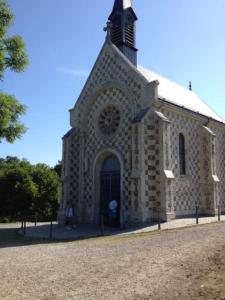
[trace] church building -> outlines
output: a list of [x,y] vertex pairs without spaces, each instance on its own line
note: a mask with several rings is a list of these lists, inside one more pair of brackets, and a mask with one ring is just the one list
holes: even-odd
[[[137,19],[130,0],[115,0],[113,8],[108,20],[106,29],[106,39],[94,66],[80,95],[74,106],[70,111],[70,121],[71,129],[63,138],[62,198],[58,215],[59,224],[65,223],[67,207],[72,207],[75,221],[79,223],[99,224],[102,220],[106,224],[120,227],[149,224],[155,221],[159,213],[162,221],[194,215],[197,207],[200,215],[214,216],[220,208],[225,213],[225,121],[190,89],[183,87],[143,67],[138,65],[135,28]],[[114,215],[109,212],[113,205]]]

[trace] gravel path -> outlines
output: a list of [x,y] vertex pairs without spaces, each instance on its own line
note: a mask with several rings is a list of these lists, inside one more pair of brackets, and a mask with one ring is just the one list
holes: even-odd
[[225,224],[221,223],[173,231],[158,233],[145,233],[134,235],[99,238],[82,241],[59,243],[23,242],[15,244],[0,242],[0,276],[1,280],[0,299],[99,299],[138,299],[180,299],[224,299],[225,292],[222,287],[225,287],[225,269],[224,264],[225,254]]

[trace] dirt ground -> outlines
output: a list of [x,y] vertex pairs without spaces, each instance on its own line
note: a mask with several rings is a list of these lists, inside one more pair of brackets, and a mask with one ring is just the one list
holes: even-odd
[[0,299],[99,299],[111,299],[115,300],[126,299],[161,299],[225,299],[225,223],[221,223],[165,232],[133,235],[122,237],[113,237],[97,238],[83,241],[63,242],[52,242],[19,239],[11,230],[0,230]]

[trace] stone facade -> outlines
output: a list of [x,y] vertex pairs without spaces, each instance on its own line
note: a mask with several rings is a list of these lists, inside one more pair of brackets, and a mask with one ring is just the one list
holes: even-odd
[[[225,124],[162,100],[158,96],[158,86],[160,82],[155,81],[149,82],[125,56],[107,39],[75,107],[70,111],[72,129],[66,134],[63,140],[63,154],[62,199],[59,214],[59,223],[65,222],[66,207],[71,204],[74,208],[76,221],[86,223],[99,223],[101,191],[101,183],[100,176],[102,164],[105,158],[111,154],[115,155],[120,162],[121,170],[121,193],[119,218],[121,226],[150,223],[156,220],[159,212],[163,221],[178,217],[193,215],[197,205],[201,214],[206,215],[216,215],[218,204],[225,213]],[[101,133],[98,122],[101,112],[109,105],[116,107],[120,113],[120,124],[114,133],[108,136]],[[179,133],[185,137],[186,175],[180,175],[179,162]]]

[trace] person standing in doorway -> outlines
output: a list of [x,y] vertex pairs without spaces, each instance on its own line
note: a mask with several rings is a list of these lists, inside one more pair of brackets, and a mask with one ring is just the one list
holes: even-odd
[[116,224],[117,214],[118,207],[118,203],[117,200],[111,200],[109,203],[108,207],[109,213],[109,224],[113,226],[117,225]]
[[74,207],[73,209],[72,205],[68,205],[67,209],[66,210],[66,224],[68,227],[68,229],[74,227]]

